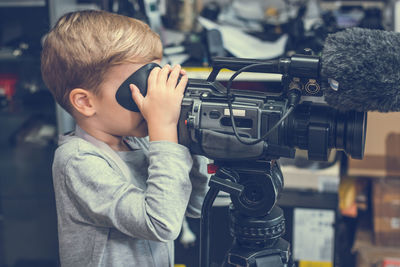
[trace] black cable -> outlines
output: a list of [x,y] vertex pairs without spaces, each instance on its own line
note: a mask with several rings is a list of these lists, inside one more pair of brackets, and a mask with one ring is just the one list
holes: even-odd
[[227,85],[227,89],[226,93],[227,95],[227,99],[230,115],[233,131],[238,141],[246,145],[254,145],[265,140],[293,111],[295,106],[298,103],[291,104],[288,110],[287,111],[277,123],[266,133],[261,137],[257,139],[252,141],[248,141],[242,138],[238,133],[234,119],[234,117],[232,105],[232,101],[230,97],[230,91],[232,84],[233,80],[241,73],[249,69],[256,67],[262,66],[269,65],[269,63],[260,63],[256,64],[252,64],[244,67],[235,72],[230,78]]

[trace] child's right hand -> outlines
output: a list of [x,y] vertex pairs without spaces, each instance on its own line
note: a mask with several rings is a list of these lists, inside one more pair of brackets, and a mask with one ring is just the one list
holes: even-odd
[[[178,143],[177,130],[177,125],[179,118],[183,96],[188,80],[186,73],[178,64],[172,68],[168,65],[166,65],[161,69],[157,67],[153,69],[149,75],[147,93],[145,97],[143,97],[138,88],[132,84],[130,86],[132,93],[132,97],[139,109],[142,115],[147,122],[150,141],[155,141],[166,140]],[[179,75],[181,77],[179,83],[178,81]]]

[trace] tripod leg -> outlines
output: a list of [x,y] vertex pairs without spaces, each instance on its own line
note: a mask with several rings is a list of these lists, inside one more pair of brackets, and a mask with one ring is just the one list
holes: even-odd
[[210,257],[209,253],[210,243],[210,226],[211,218],[210,213],[213,203],[219,192],[219,190],[215,188],[210,188],[206,195],[203,203],[201,215],[200,232],[200,262],[199,267],[210,267]]

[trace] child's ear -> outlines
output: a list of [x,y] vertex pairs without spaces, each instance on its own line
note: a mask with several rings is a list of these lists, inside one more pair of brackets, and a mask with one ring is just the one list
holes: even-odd
[[70,92],[69,97],[70,102],[72,105],[78,112],[87,117],[93,116],[96,112],[96,111],[93,99],[94,97],[93,93],[84,89],[79,88],[75,88]]

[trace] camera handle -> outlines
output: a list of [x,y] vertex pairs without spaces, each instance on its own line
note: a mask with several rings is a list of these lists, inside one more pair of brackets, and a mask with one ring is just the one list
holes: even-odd
[[206,81],[214,82],[221,69],[225,68],[234,71],[238,71],[241,69],[249,67],[253,64],[252,68],[245,71],[264,73],[271,73],[287,75],[294,77],[317,78],[320,76],[320,57],[313,55],[312,49],[306,49],[303,54],[296,54],[288,58],[282,58],[270,60],[265,60],[242,58],[220,57],[212,57],[212,71]]
[[[231,168],[221,167],[211,178],[209,184],[210,188],[205,197],[202,208],[200,231],[200,267],[210,267],[210,239],[211,217],[210,213],[214,201],[221,190],[231,195],[232,203],[230,207],[230,229],[231,233],[234,237],[234,242],[226,257],[225,261],[222,266],[226,267],[231,266],[243,266],[258,267],[262,266],[287,267],[293,267],[290,250],[290,244],[285,240],[281,238],[285,231],[285,225],[283,212],[275,203],[275,201],[269,202],[270,193],[274,191],[278,194],[280,183],[282,179],[279,166],[274,161],[267,161],[267,165],[266,169],[260,170],[259,168],[242,170]],[[238,183],[242,175],[244,185]],[[267,196],[262,195],[267,192]],[[260,193],[259,188],[261,188],[261,196]],[[274,198],[278,198],[276,194]],[[258,165],[254,164],[253,167]]]

